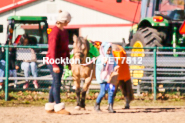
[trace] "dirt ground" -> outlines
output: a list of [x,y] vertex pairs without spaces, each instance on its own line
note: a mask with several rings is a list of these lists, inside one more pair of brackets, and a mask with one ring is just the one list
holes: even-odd
[[108,113],[105,106],[101,107],[102,111],[101,113],[97,113],[94,111],[92,105],[91,107],[87,107],[85,111],[83,110],[77,111],[72,107],[66,107],[66,110],[70,111],[73,115],[63,115],[52,113],[54,114],[49,114],[44,111],[44,106],[40,107],[33,106],[29,107],[0,107],[0,123],[185,123],[185,107],[131,107],[131,109],[122,109],[122,107],[118,106],[114,107],[117,113],[113,114]]

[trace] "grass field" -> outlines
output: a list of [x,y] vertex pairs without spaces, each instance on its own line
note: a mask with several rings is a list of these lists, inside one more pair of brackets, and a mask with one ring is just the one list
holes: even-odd
[[[9,95],[9,101],[4,101],[4,93],[2,90],[0,93],[0,106],[40,106],[44,106],[45,103],[48,102],[48,92],[43,92],[27,91],[21,92],[23,91],[15,92],[10,92]],[[135,101],[134,99],[131,103],[131,106],[185,106],[185,96],[180,95],[176,93],[170,94],[163,94],[159,93],[157,97],[158,97],[158,100],[157,101],[153,101],[153,98],[151,94],[147,95],[143,94],[144,95],[140,97],[136,97],[135,95]],[[66,93],[61,93],[61,101],[66,103],[66,105],[73,106],[77,105],[76,104],[76,97],[75,93],[71,92],[72,93],[64,92]],[[95,102],[95,100],[98,94],[97,92],[90,92],[86,97],[86,105],[89,106],[93,106]],[[122,104],[123,108],[125,104],[124,97],[119,91],[115,99],[115,106],[117,105],[121,106]],[[103,100],[101,104],[103,105],[107,105],[107,100],[108,96],[106,95]]]

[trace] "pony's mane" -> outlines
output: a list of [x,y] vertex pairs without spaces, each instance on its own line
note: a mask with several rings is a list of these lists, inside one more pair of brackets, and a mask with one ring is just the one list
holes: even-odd
[[[75,49],[76,52],[82,52],[86,54],[87,55],[90,49],[90,47],[89,40],[88,42],[85,38],[81,37],[78,37],[76,42]],[[82,49],[82,43],[84,45],[85,51],[85,53]]]
[[85,45],[87,49],[87,53],[90,49],[90,46],[89,41],[88,41],[82,37],[80,37],[82,36],[78,37],[78,42],[79,40],[80,44],[85,44]]

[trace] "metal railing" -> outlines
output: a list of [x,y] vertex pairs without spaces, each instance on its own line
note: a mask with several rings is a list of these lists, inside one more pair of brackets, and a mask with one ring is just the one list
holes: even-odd
[[[147,47],[141,48],[125,47],[125,49],[127,53],[127,57],[133,57],[132,54],[145,54],[145,55],[142,59],[142,64],[136,64],[138,65],[131,63],[130,65],[131,77],[133,81],[135,80],[137,84],[132,86],[136,89],[138,94],[143,90],[152,90],[154,94],[154,100],[158,99],[157,98],[157,89],[161,89],[156,85],[159,84],[169,84],[174,85],[175,83],[175,86],[169,87],[165,85],[164,89],[169,90],[171,90],[177,87],[176,86],[184,85],[179,89],[184,90],[185,90],[185,63],[185,52],[182,50],[185,50],[185,47],[175,47],[177,48],[169,47]],[[39,71],[38,69],[39,74],[38,77],[28,77],[25,79],[30,80],[38,80],[40,85],[48,85],[46,86],[42,86],[44,87],[39,89],[42,90],[49,90],[48,88],[51,83],[52,79],[48,69],[44,67],[44,65],[42,62],[42,57],[46,55],[48,46],[16,46],[0,45],[0,48],[4,48],[5,50],[5,77],[0,77],[0,79],[6,80],[5,81],[5,98],[6,102],[8,100],[9,82],[11,80],[24,80],[25,78],[23,72],[18,72],[18,77],[10,77],[9,74],[9,48],[31,48],[39,51],[37,52],[37,56],[41,58],[37,58],[38,67]],[[71,87],[72,79],[70,78],[62,81],[65,83],[69,81],[70,81],[70,89]],[[141,49],[149,50],[151,51],[140,52],[142,51],[137,50],[133,52],[132,49]],[[10,89],[15,90],[21,90],[20,88],[14,89],[10,88]],[[174,49],[178,50],[175,52],[171,51]],[[25,83],[24,82],[20,82],[20,85]],[[30,88],[30,90],[35,90],[34,88]],[[70,50],[73,46],[69,46]],[[63,84],[63,88],[65,88],[65,84]],[[178,54],[180,56],[174,56]],[[83,77],[82,80],[83,82]]]
[[[144,68],[134,69],[131,68],[130,70],[132,71],[136,70],[143,71],[144,75],[141,77],[132,77],[132,79],[138,79],[138,81],[140,80],[142,81],[137,83],[139,84],[136,86],[141,86],[139,85],[144,84],[144,86],[138,88],[147,90],[146,89],[151,90],[152,88],[154,95],[154,100],[156,100],[157,96],[157,89],[160,89],[160,87],[157,87],[157,84],[163,84],[165,90],[175,90],[173,89],[180,90],[184,91],[185,87],[185,63],[184,65],[185,59],[185,47],[175,47],[177,48],[169,47],[147,47],[141,48],[125,47],[126,52],[127,50],[127,55],[130,56],[130,54],[133,54],[133,50],[132,49],[140,49],[151,50],[149,51],[142,52],[139,50],[139,52],[135,52],[137,55],[137,53],[141,55],[141,54],[145,54],[144,58],[143,56],[142,59],[143,63],[139,66],[144,66]],[[144,87],[149,83],[151,83],[153,87]],[[168,87],[171,85],[172,85],[172,87]],[[129,65],[132,66],[133,64]]]

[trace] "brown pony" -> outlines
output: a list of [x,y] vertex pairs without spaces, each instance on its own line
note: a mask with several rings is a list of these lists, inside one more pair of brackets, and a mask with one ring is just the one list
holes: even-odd
[[[82,108],[85,109],[85,105],[86,91],[88,90],[89,86],[90,85],[93,78],[95,78],[95,64],[93,63],[85,66],[78,64],[72,64],[72,70],[73,80],[76,88],[77,102],[77,106],[74,108],[78,110]],[[85,64],[86,63],[86,59],[89,49],[89,43],[86,39],[82,37],[77,37],[75,34],[73,37],[74,44],[73,42],[73,51],[74,55],[73,60],[81,61],[80,62],[81,64]],[[116,95],[117,89],[119,85],[121,90],[124,96],[125,96],[126,102],[126,108],[129,108],[129,104],[132,99],[133,101],[133,93],[131,83],[131,79],[123,79],[125,80],[120,80],[117,82],[116,89],[114,96]],[[112,44],[112,50],[115,51],[119,51],[121,47],[115,44]],[[85,79],[85,83],[83,86],[82,90],[81,92],[80,85],[80,78],[84,78]],[[130,74],[129,68],[125,71]],[[122,71],[125,67],[120,66],[123,68],[121,69]],[[80,98],[80,94],[82,94],[81,99]],[[115,55],[114,55],[116,57],[120,57]],[[122,76],[124,76],[123,74]]]
[[[84,108],[85,110],[85,102],[86,92],[88,89],[94,76],[95,79],[95,64],[90,64],[86,66],[80,65],[81,64],[85,64],[86,62],[86,58],[89,51],[89,42],[85,39],[82,37],[77,37],[75,34],[73,37],[74,44],[73,42],[73,51],[74,55],[73,59],[76,61],[80,61],[80,64],[72,64],[72,72],[74,84],[76,88],[77,103],[77,106],[74,108],[77,109]],[[80,85],[80,79],[83,78],[85,79],[85,82],[83,86],[82,90],[81,92]],[[81,99],[80,98],[80,94],[82,94]]]

